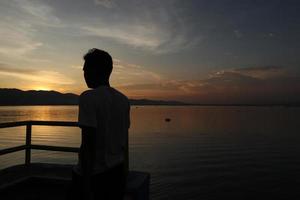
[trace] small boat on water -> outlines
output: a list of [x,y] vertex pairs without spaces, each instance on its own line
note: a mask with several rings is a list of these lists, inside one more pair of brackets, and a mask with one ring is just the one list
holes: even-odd
[[[31,163],[31,149],[54,151],[69,152],[78,152],[79,148],[71,147],[40,145],[35,145],[31,144],[31,131],[33,125],[46,126],[59,126],[78,127],[76,122],[39,121],[22,121],[20,122],[0,123],[0,128],[5,128],[21,126],[26,126],[26,143],[23,145],[0,150],[0,156],[3,155],[19,151],[25,150],[25,163],[0,170],[0,199],[41,199],[45,200],[56,199],[54,200],[66,199],[67,192],[71,182],[72,171],[73,165],[54,164],[42,163]],[[125,199],[136,200],[148,200],[149,198],[150,174],[146,172],[132,171],[129,170],[127,179],[127,183]]]
[[165,118],[166,123],[167,122],[170,122],[172,120],[169,118]]

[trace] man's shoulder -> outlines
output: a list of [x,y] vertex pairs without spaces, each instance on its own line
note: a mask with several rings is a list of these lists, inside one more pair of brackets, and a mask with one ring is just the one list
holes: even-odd
[[106,91],[107,93],[108,87],[97,87],[99,88],[91,89],[87,90],[81,93],[80,97],[83,98],[87,98],[97,96],[105,95]]
[[128,97],[118,90],[114,88],[111,88],[117,96],[125,101],[129,101]]
[[89,101],[93,101],[93,99],[98,102],[102,99],[104,100],[106,99],[105,96],[109,94],[115,96],[113,97],[117,97],[120,100],[124,101],[129,102],[129,101],[128,97],[118,90],[112,87],[100,87],[96,89],[87,90],[85,91],[80,94],[79,99],[82,102]]
[[97,102],[98,98],[98,96],[95,90],[93,89],[89,90],[87,90],[81,93],[79,97],[79,100],[80,104],[95,104],[93,103]]
[[82,92],[79,97],[81,99],[85,99],[94,95],[93,93],[95,92],[92,90],[87,90],[83,92]]

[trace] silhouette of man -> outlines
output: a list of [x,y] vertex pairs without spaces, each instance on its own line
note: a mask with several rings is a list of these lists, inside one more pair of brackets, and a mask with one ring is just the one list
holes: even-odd
[[79,111],[78,122],[82,132],[82,143],[80,148],[78,164],[73,171],[73,189],[77,190],[75,198],[84,199],[111,199],[115,200],[124,198],[125,185],[127,172],[126,171],[127,163],[126,163],[128,131],[130,124],[130,105],[127,97],[117,90],[110,86],[109,78],[113,68],[113,62],[111,56],[105,51],[97,49],[91,49],[84,57],[85,62],[83,68],[85,81],[90,90],[86,90],[80,95],[79,102]]

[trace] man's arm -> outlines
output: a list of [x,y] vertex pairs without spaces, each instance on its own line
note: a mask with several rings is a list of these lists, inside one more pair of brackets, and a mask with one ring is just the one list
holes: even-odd
[[[81,127],[82,133],[81,155],[82,162],[81,163],[84,188],[85,194],[87,195],[91,195],[91,184],[90,186],[92,173],[94,163],[95,153],[95,144],[96,128],[89,127],[83,126],[85,127]],[[88,200],[91,197],[87,197]]]
[[124,155],[125,161],[124,165],[125,167],[126,176],[128,175],[129,171],[129,140],[128,135],[130,134],[128,134],[130,126],[130,104],[128,100],[127,120],[128,120],[127,125],[128,125],[127,129],[126,138]]
[[82,150],[82,169],[83,175],[90,176],[94,162],[95,152],[95,144],[96,128],[88,127],[84,127],[86,126],[82,127],[81,126],[82,134],[82,142],[81,146]]

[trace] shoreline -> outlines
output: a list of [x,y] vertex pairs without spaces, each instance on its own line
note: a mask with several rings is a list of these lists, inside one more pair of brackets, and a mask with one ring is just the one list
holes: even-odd
[[[173,104],[175,105],[171,104],[131,104],[131,106],[172,106],[176,107],[185,106],[191,107],[190,106],[209,107],[300,107],[300,104]],[[0,105],[0,107],[9,106],[78,106],[78,104],[20,104],[14,105],[16,104],[7,104],[5,105]]]

